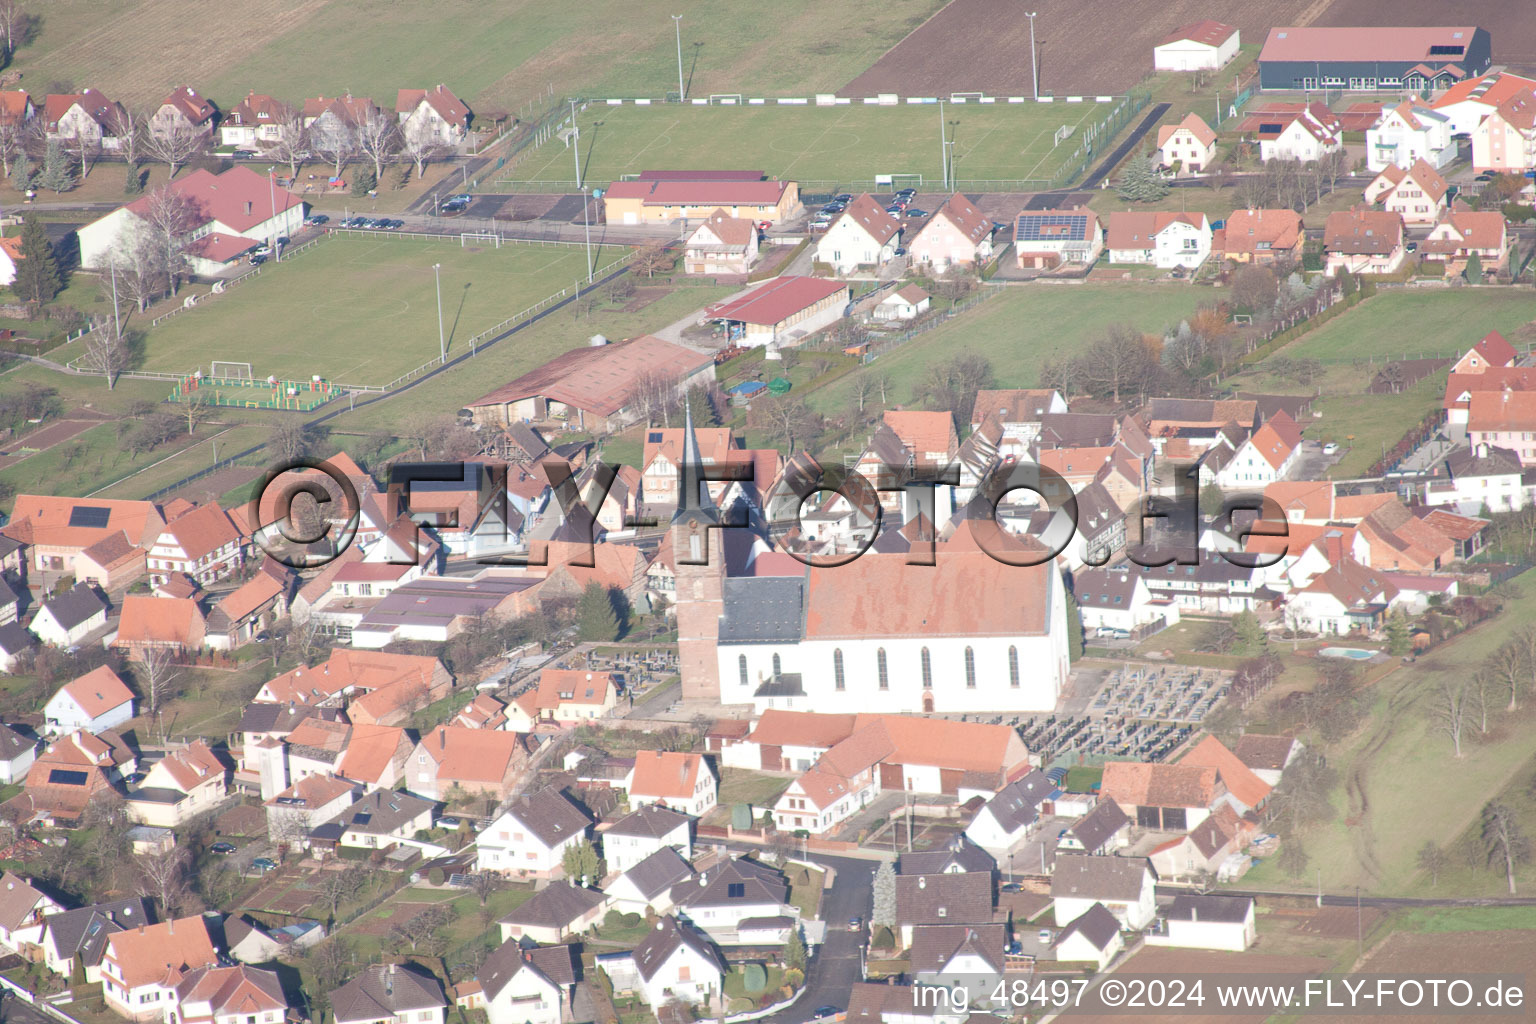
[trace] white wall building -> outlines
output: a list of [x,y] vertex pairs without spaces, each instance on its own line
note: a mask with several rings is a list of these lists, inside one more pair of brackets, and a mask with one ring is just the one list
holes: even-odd
[[1215,70],[1223,67],[1235,57],[1240,47],[1240,33],[1236,27],[1211,20],[1204,20],[1177,28],[1154,47],[1154,69],[1160,71],[1186,71]]

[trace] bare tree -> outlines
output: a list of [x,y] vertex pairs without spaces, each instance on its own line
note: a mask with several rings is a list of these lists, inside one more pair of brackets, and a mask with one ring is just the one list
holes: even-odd
[[0,0],[0,41],[3,41],[4,56],[8,64],[17,48],[26,36],[33,21],[32,16],[25,12],[16,0]]
[[1317,170],[1327,184],[1330,191],[1336,187],[1339,179],[1347,175],[1349,171],[1349,154],[1341,148],[1326,153],[1317,161]]
[[633,387],[634,401],[647,424],[653,426],[670,426],[670,417],[679,405],[679,390],[682,378],[677,374],[655,369],[642,371],[635,379]]
[[118,152],[129,166],[136,165],[142,157],[148,135],[147,121],[145,116],[123,107],[112,112],[110,116],[109,129],[119,142]]
[[67,140],[66,151],[75,158],[79,166],[81,180],[87,178],[102,149],[100,137],[95,134],[81,131]]
[[334,920],[339,905],[359,891],[364,880],[364,876],[356,867],[343,870],[326,870],[321,872],[322,876],[317,884],[321,897],[329,907],[331,919]]
[[381,110],[374,110],[367,115],[357,127],[357,147],[374,165],[375,181],[382,181],[384,165],[389,162],[400,147],[400,134],[397,121]]
[[1264,174],[1259,173],[1246,173],[1238,177],[1234,191],[1235,196],[1240,206],[1249,209],[1266,207],[1269,191]]
[[91,371],[101,374],[106,380],[109,390],[114,390],[116,380],[128,364],[129,352],[116,323],[111,318],[95,317],[93,321],[93,329],[84,336],[83,365]]
[[344,165],[359,153],[359,140],[357,128],[338,120],[318,130],[312,125],[310,132],[310,149],[333,166],[333,176],[340,177]]
[[145,147],[150,155],[169,165],[169,177],[174,177],[178,170],[207,147],[210,137],[207,131],[189,124],[175,124],[167,128],[149,131],[145,140]]
[[214,393],[207,389],[200,388],[184,392],[181,400],[186,418],[188,435],[194,434],[198,425],[210,415],[214,408]]
[[1449,858],[1447,851],[1432,840],[1425,840],[1417,853],[1417,864],[1420,869],[1431,874],[1432,888],[1438,884],[1438,875],[1446,868]]
[[180,669],[175,665],[174,656],[170,648],[159,646],[144,646],[136,673],[141,691],[141,695],[148,704],[151,720],[157,715],[163,702],[173,696],[175,682],[180,676]]
[[186,854],[184,848],[176,847],[163,854],[138,858],[139,879],[137,889],[140,895],[155,901],[161,914],[168,918],[174,918],[186,895]]
[[179,287],[182,275],[187,267],[187,246],[192,232],[201,224],[203,217],[200,205],[193,199],[173,188],[167,183],[149,193],[141,216],[148,229],[148,236],[156,247],[161,270],[165,275],[168,290],[173,294]]
[[1528,664],[1523,644],[1520,639],[1521,635],[1517,633],[1516,637],[1497,648],[1486,660],[1485,666],[1508,692],[1509,698],[1507,711],[1516,711],[1518,697],[1525,685],[1528,669]]
[[636,249],[630,260],[631,267],[637,272],[643,273],[649,278],[653,278],[655,273],[667,270],[675,264],[676,256],[663,245],[658,243],[644,246]]
[[856,408],[858,415],[862,419],[865,413],[867,403],[874,394],[877,386],[872,374],[855,372],[850,379],[851,389],[851,399]]
[[28,134],[24,124],[14,121],[0,122],[0,170],[8,180],[10,176],[13,161],[24,149]]
[[429,162],[444,150],[442,143],[425,122],[418,121],[407,131],[401,133],[400,149],[413,162],[417,180],[421,178]]
[[502,880],[496,872],[482,871],[469,876],[470,889],[477,897],[483,907],[487,905],[491,896],[501,888]]
[[110,287],[114,280],[120,295],[133,303],[140,312],[144,312],[152,302],[167,291],[168,285],[161,248],[151,236],[151,232],[130,221],[118,237],[108,256],[110,275],[103,275],[102,281],[103,287]]
[[1453,742],[1454,756],[1458,759],[1462,757],[1461,740],[1464,721],[1468,710],[1465,683],[1459,679],[1455,680],[1448,678],[1442,682],[1432,710],[1437,727],[1449,736]]
[[290,178],[296,178],[300,168],[309,154],[310,146],[309,134],[304,123],[302,112],[296,108],[285,106],[277,118],[277,140],[270,146],[268,151],[272,157],[288,166]]
[[1524,833],[1510,808],[1503,803],[1491,802],[1484,808],[1481,829],[1481,837],[1489,864],[1502,861],[1505,868],[1508,891],[1511,896],[1516,895],[1515,870],[1517,865],[1529,859],[1531,854],[1531,842]]
[[286,462],[291,463],[304,456],[308,450],[310,443],[310,438],[305,424],[297,420],[285,418],[274,425],[270,443],[274,451]]

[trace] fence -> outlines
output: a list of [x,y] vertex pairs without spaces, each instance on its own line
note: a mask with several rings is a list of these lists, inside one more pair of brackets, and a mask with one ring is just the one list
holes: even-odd
[[44,1014],[58,1021],[62,1024],[82,1024],[78,1020],[60,1010],[45,998],[40,998],[30,991],[0,974],[0,986]]
[[955,317],[1001,294],[1008,287],[1003,285],[984,286],[978,294],[955,305],[948,310],[942,311],[894,336],[871,336],[869,349],[863,357],[865,363],[874,361],[880,354],[899,347],[919,336],[943,325]]

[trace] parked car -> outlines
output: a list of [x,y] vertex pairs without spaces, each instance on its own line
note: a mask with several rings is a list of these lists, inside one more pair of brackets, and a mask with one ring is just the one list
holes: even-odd
[[912,208],[904,211],[905,216],[909,218],[920,218],[928,216],[928,211],[916,208]]
[[264,874],[277,869],[278,864],[269,858],[263,857],[257,857],[251,861],[251,869],[259,873]]
[[1410,253],[1416,252],[1419,244],[1416,242],[1410,241],[1406,243],[1406,251]]
[[852,194],[846,193],[833,196],[833,201],[844,204],[850,203],[854,198]]
[[773,222],[766,220],[758,222],[757,226],[760,231],[767,231],[773,226]]
[[272,247],[268,245],[258,245],[252,252],[252,256],[270,256],[272,253]]
[[900,216],[903,212],[903,206],[893,203],[885,208],[886,212],[894,216]]
[[862,918],[858,916],[850,918],[849,925],[849,931],[857,931],[861,929],[863,924]]
[[462,821],[458,817],[450,816],[445,816],[438,819],[437,824],[439,827],[450,830],[455,830],[461,827]]
[[1337,453],[1339,449],[1339,445],[1335,442],[1329,442],[1324,445],[1322,450],[1324,455],[1333,455]]
[[462,202],[467,204],[472,201],[473,197],[470,193],[459,193],[447,197],[447,202]]
[[812,1017],[813,1020],[822,1020],[832,1018],[844,1012],[840,1007],[830,1005],[827,1005],[816,1008]]
[[899,197],[912,197],[917,194],[917,190],[912,187],[906,187],[896,192],[895,195]]
[[222,856],[226,856],[232,854],[236,851],[236,847],[230,843],[221,841],[213,844],[209,847],[209,852],[215,855]]
[[896,257],[903,257],[907,255],[907,251],[905,247],[897,247],[892,254]]
[[249,264],[252,266],[260,266],[269,260],[269,256],[261,254],[252,254],[249,259]]
[[320,226],[329,222],[329,216],[322,214],[314,214],[306,219],[306,224],[313,226]]

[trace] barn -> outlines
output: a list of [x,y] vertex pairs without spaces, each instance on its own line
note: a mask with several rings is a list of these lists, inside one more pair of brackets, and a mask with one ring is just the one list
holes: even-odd
[[1492,62],[1490,33],[1474,26],[1408,27],[1273,27],[1258,57],[1262,90],[1426,91],[1443,89],[1488,70]]
[[1224,66],[1237,55],[1240,45],[1240,33],[1236,27],[1209,19],[1179,27],[1162,40],[1154,49],[1154,69],[1160,71],[1188,71],[1215,70]]

